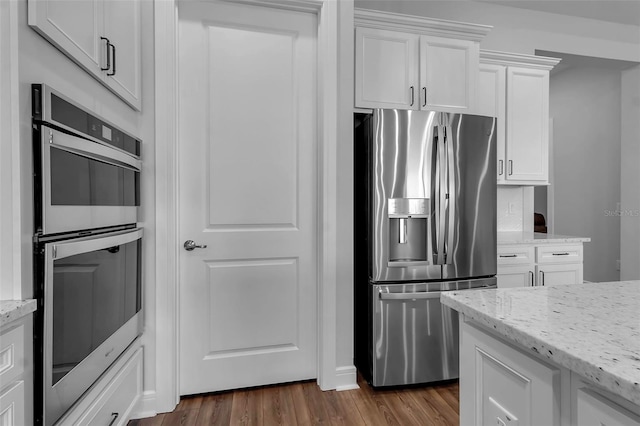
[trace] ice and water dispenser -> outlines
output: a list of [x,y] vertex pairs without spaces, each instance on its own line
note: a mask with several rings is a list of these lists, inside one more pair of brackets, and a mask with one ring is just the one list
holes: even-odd
[[389,225],[388,248],[389,257],[388,266],[394,267],[416,266],[420,264],[428,264],[430,257],[430,242],[429,237],[430,233],[429,208],[429,198],[396,198],[388,200],[388,213]]

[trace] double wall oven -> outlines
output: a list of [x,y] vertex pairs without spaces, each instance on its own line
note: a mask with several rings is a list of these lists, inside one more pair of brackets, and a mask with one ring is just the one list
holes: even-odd
[[137,226],[137,213],[140,202],[141,141],[79,105],[62,94],[43,84],[33,84],[32,89],[34,179],[34,284],[38,307],[35,324],[36,383],[34,399],[36,425],[53,425],[68,411],[137,337],[142,331],[141,255],[143,230]]

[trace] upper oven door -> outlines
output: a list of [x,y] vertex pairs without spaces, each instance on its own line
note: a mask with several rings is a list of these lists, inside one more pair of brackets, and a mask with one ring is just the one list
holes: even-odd
[[37,152],[35,170],[36,176],[36,233],[47,235],[128,224],[137,222],[137,209],[140,199],[139,188],[141,161],[117,149],[60,131],[42,124],[35,131],[35,141],[37,145],[33,151]]

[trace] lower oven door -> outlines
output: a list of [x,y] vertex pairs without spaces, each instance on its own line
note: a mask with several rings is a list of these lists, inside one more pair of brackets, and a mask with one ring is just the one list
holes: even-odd
[[142,328],[141,265],[141,250],[142,228],[134,230],[44,244],[44,263],[43,308],[42,371],[43,396],[42,425],[52,425],[73,405],[141,332]]

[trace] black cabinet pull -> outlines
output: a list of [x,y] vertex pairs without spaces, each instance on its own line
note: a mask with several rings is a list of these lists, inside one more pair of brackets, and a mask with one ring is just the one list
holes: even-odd
[[114,44],[110,44],[110,47],[111,45],[113,55],[112,56],[112,65],[113,65],[111,73],[107,73],[108,76],[114,76],[116,73],[116,48]]
[[518,256],[516,254],[512,254],[510,255],[499,255],[499,257],[504,258],[514,258]]
[[110,48],[111,44],[108,38],[104,37],[100,37],[101,39],[106,41],[107,54],[106,63],[106,67],[101,67],[101,70],[104,71],[109,70],[111,67],[110,54],[109,46]]
[[426,87],[424,87],[422,88],[423,92],[423,97],[424,101],[422,106],[425,107],[427,104],[427,92]]
[[410,87],[411,97],[411,101],[410,106],[413,106],[414,102],[414,86],[412,86]]
[[112,426],[116,421],[119,416],[119,413],[115,412],[114,412],[110,415],[112,415],[112,419],[108,426]]

